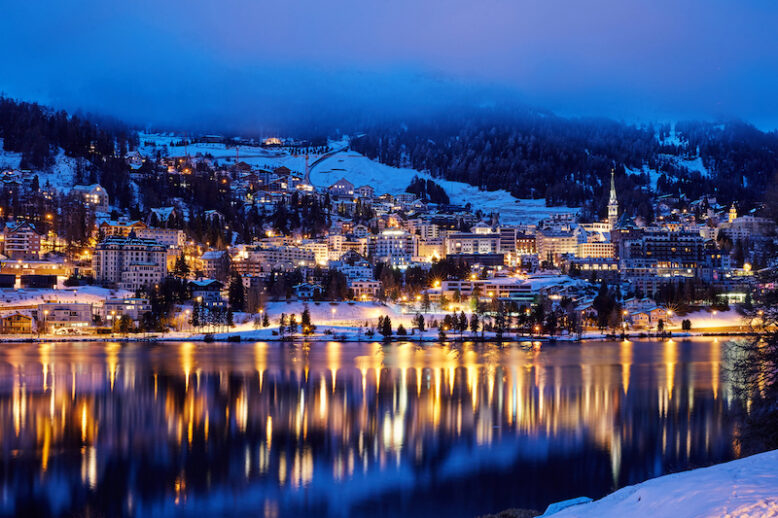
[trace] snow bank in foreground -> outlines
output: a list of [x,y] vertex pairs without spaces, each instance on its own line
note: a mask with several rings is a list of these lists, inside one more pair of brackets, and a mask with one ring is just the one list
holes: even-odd
[[778,450],[714,466],[665,476],[621,489],[598,501],[569,508],[554,514],[554,518],[574,517],[578,518],[665,517],[681,518],[704,517],[736,517],[741,518],[778,517]]

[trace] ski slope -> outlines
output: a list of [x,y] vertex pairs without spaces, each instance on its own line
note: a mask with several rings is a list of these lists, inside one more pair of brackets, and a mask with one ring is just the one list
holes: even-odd
[[311,171],[311,182],[318,187],[327,187],[344,177],[356,187],[370,184],[378,195],[386,193],[397,194],[404,192],[414,176],[433,180],[445,190],[453,204],[464,205],[470,202],[474,211],[479,209],[486,213],[494,212],[499,214],[501,224],[533,224],[554,214],[577,213],[579,209],[564,207],[546,207],[544,199],[527,200],[515,198],[505,190],[491,191],[483,191],[474,186],[464,183],[435,178],[428,174],[411,168],[399,168],[379,163],[353,151],[348,150],[336,153],[320,162],[315,169]]
[[[505,190],[483,191],[468,184],[435,178],[428,174],[409,168],[398,168],[382,164],[354,151],[346,150],[333,153],[311,168],[311,181],[316,187],[325,188],[344,177],[356,186],[371,185],[377,195],[404,193],[414,176],[433,180],[444,188],[452,203],[462,205],[470,203],[475,211],[479,209],[486,213],[494,212],[500,215],[500,222],[504,224],[533,224],[551,215],[578,212],[578,208],[558,207],[546,207],[544,199],[517,199]],[[185,147],[171,145],[183,138],[178,136],[155,134],[140,134],[140,152],[145,155],[152,155],[158,150],[171,157],[183,156],[187,153],[192,157],[210,155],[215,159],[234,164],[237,149],[214,143],[195,143]],[[271,169],[282,166],[301,173],[305,172],[305,156],[291,154],[284,149],[241,146],[237,151],[238,159],[253,166]],[[331,150],[347,147],[348,139],[330,142]],[[310,165],[323,156],[311,154],[308,159]]]

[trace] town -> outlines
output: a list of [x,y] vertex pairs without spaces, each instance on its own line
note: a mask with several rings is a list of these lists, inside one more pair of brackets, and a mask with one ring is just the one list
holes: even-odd
[[[775,245],[775,223],[756,207],[741,211],[737,203],[721,205],[713,194],[694,199],[666,195],[655,198],[652,222],[619,209],[619,172],[612,170],[602,189],[608,193],[607,218],[585,222],[575,210],[552,210],[521,221],[508,221],[500,208],[481,207],[476,198],[463,204],[451,200],[443,182],[420,173],[405,184],[402,177],[361,185],[339,157],[355,156],[347,141],[304,141],[274,137],[260,140],[141,134],[136,148],[123,154],[134,188],[143,190],[145,204],[133,203],[123,210],[115,200],[128,192],[111,192],[84,171],[75,173],[82,184],[62,186],[35,167],[0,169],[2,218],[0,288],[0,332],[8,339],[108,337],[179,339],[289,340],[296,337],[332,335],[341,339],[466,339],[569,338],[701,332],[747,332],[755,322],[745,322],[736,309],[750,306],[754,292],[764,288],[758,272],[769,264]],[[329,181],[314,185],[313,171]]]

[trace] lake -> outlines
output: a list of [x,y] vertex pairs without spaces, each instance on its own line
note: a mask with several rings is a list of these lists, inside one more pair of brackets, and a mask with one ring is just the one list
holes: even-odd
[[579,496],[601,497],[619,487],[671,472],[737,458],[736,403],[726,379],[726,343],[712,338],[545,345],[530,351],[518,344],[401,344],[319,342],[307,344],[253,343],[74,343],[0,344],[0,514],[47,516],[197,516],[468,517],[513,507],[543,509],[551,502]]

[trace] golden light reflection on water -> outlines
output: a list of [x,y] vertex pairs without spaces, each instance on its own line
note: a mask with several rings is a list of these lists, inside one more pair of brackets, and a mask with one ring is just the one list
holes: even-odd
[[[219,463],[239,462],[241,477],[291,491],[371,476],[407,463],[426,465],[462,444],[487,450],[497,444],[544,444],[549,453],[592,448],[608,457],[613,486],[630,479],[624,459],[649,450],[663,459],[703,458],[717,444],[731,444],[724,416],[731,397],[722,376],[722,344],[712,340],[677,342],[670,340],[655,343],[630,341],[527,349],[468,343],[453,345],[315,343],[307,345],[254,344],[238,345],[181,343],[149,347],[116,343],[77,345],[68,344],[8,345],[0,353],[0,445],[4,451],[19,451],[44,482],[54,472],[67,474],[74,451],[80,459],[74,475],[88,488],[98,488],[112,458],[147,455],[154,460],[163,447],[174,474],[167,489],[176,505],[186,505],[188,491],[197,491],[198,470],[206,469],[209,489],[220,482]],[[223,457],[209,457],[216,466],[196,468],[186,462],[187,452],[217,452]],[[137,495],[129,494],[127,500],[137,506]],[[264,508],[279,511],[276,504]]]

